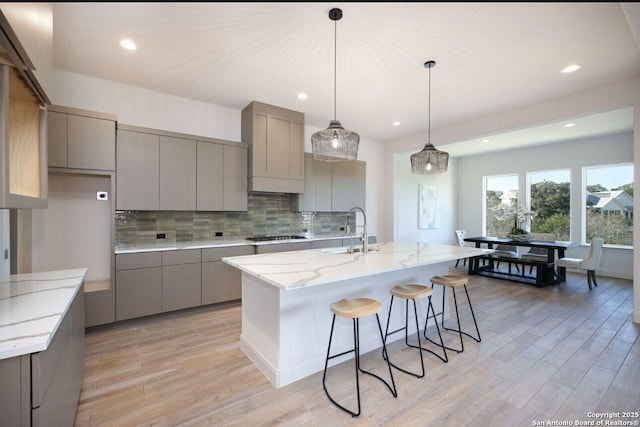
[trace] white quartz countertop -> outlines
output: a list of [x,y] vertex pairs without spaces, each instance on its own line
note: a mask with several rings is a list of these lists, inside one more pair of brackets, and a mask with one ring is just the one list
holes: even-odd
[[258,242],[251,241],[246,239],[216,239],[200,241],[178,242],[170,242],[159,239],[156,243],[131,245],[124,245],[116,246],[115,250],[115,254],[121,254],[160,251],[165,251],[191,249],[196,249],[237,246],[252,246],[273,245],[285,243],[300,242],[349,238],[345,235],[341,234],[332,236],[311,236],[304,239],[277,240]]
[[379,249],[366,253],[344,253],[345,248],[316,249],[222,258],[222,261],[267,283],[286,290],[329,283],[347,279],[371,275],[476,256],[492,252],[494,250],[417,242],[389,242],[380,244],[370,244],[369,248]]
[[88,269],[74,269],[15,275],[0,277],[0,360],[46,350],[60,323],[77,293],[80,290]]

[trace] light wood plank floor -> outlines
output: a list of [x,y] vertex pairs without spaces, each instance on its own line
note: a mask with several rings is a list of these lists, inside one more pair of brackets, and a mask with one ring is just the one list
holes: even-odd
[[[585,275],[569,274],[567,284],[546,288],[475,276],[470,279],[469,290],[482,335],[482,343],[466,340],[463,354],[450,354],[449,364],[425,355],[427,374],[422,380],[394,371],[399,396],[395,400],[382,384],[368,376],[361,377],[362,415],[355,419],[331,405],[322,388],[322,372],[277,390],[240,351],[241,309],[239,302],[205,307],[99,327],[87,331],[84,381],[75,426],[352,426],[531,426],[536,421],[590,420],[588,412],[640,411],[640,325],[631,323],[632,281],[599,277],[599,287],[589,292]],[[353,404],[353,363],[348,361],[330,368],[329,386]],[[418,362],[417,352],[406,348],[400,340],[388,346],[392,360],[407,367]],[[362,356],[362,366],[384,375],[386,366],[376,351]],[[447,333],[446,340],[453,346],[458,336]]]

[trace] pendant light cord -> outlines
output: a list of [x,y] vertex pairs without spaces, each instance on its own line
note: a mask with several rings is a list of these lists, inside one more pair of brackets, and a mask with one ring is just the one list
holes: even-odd
[[337,117],[337,106],[336,108],[337,102],[337,19],[334,22],[334,122]]
[[433,67],[429,67],[429,80],[428,87],[429,85],[428,104],[428,143],[430,144],[431,124],[430,114],[431,106],[431,68]]

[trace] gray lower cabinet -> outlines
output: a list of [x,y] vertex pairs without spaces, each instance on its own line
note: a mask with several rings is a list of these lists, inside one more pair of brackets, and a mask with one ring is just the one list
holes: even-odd
[[253,244],[240,246],[133,253],[127,254],[116,254],[116,320],[118,321],[204,305],[241,299],[241,276],[240,271],[222,262],[222,257],[253,255],[255,252]]
[[162,312],[162,277],[161,252],[144,252],[146,253],[122,254],[116,255],[116,321],[124,320],[158,313]]
[[85,317],[86,327],[96,326],[115,322],[115,290],[111,287],[110,289],[88,292],[85,293],[85,300],[86,310]]
[[60,324],[47,349],[41,352],[0,360],[0,426],[73,426],[83,380],[84,368],[84,313],[85,309],[83,287],[80,287],[78,293]]
[[162,312],[177,310],[201,305],[201,249],[190,249],[188,250],[182,250],[162,252],[162,302],[161,306]]
[[222,257],[227,257],[249,255],[253,255],[255,251],[253,246],[239,246],[235,247],[213,248],[202,249],[202,304],[204,305],[241,299],[241,272],[237,269],[221,261]]

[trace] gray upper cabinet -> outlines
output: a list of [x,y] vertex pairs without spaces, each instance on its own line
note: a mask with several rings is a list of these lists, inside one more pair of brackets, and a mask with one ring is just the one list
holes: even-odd
[[292,211],[338,212],[345,212],[355,205],[366,209],[366,162],[362,161],[338,162],[315,161],[311,153],[305,153],[305,192],[292,199]]
[[350,167],[349,162],[337,162],[331,166],[333,166],[332,177],[332,211],[343,212],[347,211],[352,207],[350,195]]
[[239,144],[229,145],[198,141],[197,146],[197,211],[244,211],[248,210],[247,199],[247,148]]
[[197,146],[197,210],[210,211],[220,211],[224,209],[224,205],[223,201],[224,195],[224,185],[223,181],[224,169],[224,151],[221,145],[198,141]]
[[49,110],[47,116],[47,130],[48,152],[48,167],[67,167],[67,115],[63,113],[59,113],[54,111]]
[[223,207],[225,211],[247,211],[248,207],[247,182],[247,171],[248,151],[246,147],[239,147],[224,145],[224,175],[223,179],[224,185],[224,200]]
[[47,128],[49,159],[49,167],[55,167],[81,169],[115,171],[115,163],[116,117],[112,115],[57,106],[49,106]]
[[328,212],[332,211],[332,171],[333,167],[331,162],[319,161],[313,159],[313,155],[309,153],[305,153],[305,164],[304,168],[305,182],[304,193],[298,195],[297,199],[291,198],[294,204],[293,211],[299,211]]
[[247,211],[247,146],[240,143],[119,124],[117,136],[117,210],[220,211]]
[[116,210],[159,210],[159,173],[160,139],[158,135],[119,129],[117,135],[117,153],[116,157],[117,167],[117,189]]
[[242,142],[249,144],[249,156],[248,183],[249,191],[296,193],[304,193],[304,114],[290,110],[261,103],[254,101],[242,110]]
[[160,136],[160,144],[159,189],[160,193],[159,200],[159,210],[188,210],[192,211],[196,209],[196,141],[164,136]]
[[366,162],[356,160],[348,162],[338,162],[333,164],[332,185],[332,211],[337,212],[346,212],[352,207],[356,206],[366,209]]

